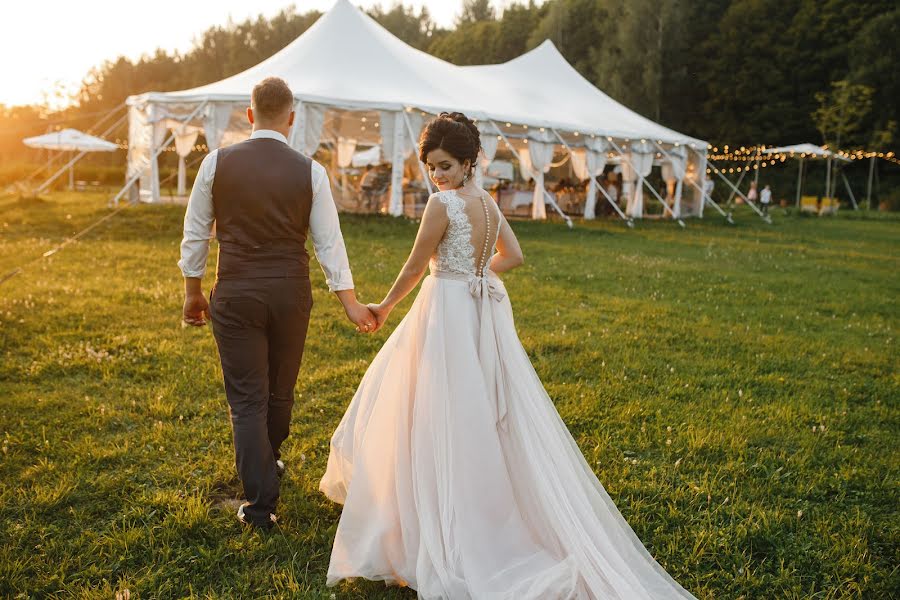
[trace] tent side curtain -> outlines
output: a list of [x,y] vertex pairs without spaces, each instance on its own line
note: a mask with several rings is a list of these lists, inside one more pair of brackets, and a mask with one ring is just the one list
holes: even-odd
[[573,152],[573,166],[582,159],[575,159],[581,153],[584,157],[583,177],[578,174],[579,178],[589,180],[585,204],[584,219],[594,219],[596,215],[596,207],[598,187],[597,179],[604,171],[607,160],[607,145],[605,140],[589,138],[586,143],[587,149]]
[[295,105],[295,120],[291,132],[289,142],[292,148],[308,156],[315,154],[321,142],[325,122],[326,106],[298,101]]

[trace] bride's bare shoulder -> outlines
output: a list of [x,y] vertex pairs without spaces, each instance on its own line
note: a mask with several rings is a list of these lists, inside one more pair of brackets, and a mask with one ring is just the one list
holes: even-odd
[[428,219],[433,220],[437,217],[442,217],[446,220],[448,213],[448,195],[446,191],[438,191],[431,194],[426,202],[423,214],[423,219],[429,218]]

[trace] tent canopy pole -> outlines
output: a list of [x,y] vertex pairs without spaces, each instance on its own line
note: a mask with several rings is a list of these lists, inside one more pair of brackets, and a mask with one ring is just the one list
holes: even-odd
[[855,210],[860,210],[856,200],[845,174],[842,170],[841,172],[841,176],[843,180]]
[[719,169],[715,166],[713,162],[708,160],[709,167],[736,192],[763,220],[770,224],[771,224],[771,218],[763,214],[758,207],[745,196],[728,178],[723,175]]

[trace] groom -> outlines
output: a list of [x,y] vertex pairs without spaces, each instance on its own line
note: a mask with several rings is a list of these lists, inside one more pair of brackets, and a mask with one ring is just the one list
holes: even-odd
[[[184,322],[201,327],[210,317],[221,362],[232,424],[236,464],[247,501],[237,510],[240,522],[267,530],[276,522],[275,511],[284,464],[280,459],[280,446],[288,435],[294,388],[299,370],[313,302],[305,241],[309,232],[329,288],[339,297],[348,318],[360,331],[373,332],[377,323],[370,311],[356,300],[349,264],[326,171],[321,165],[291,148],[286,141],[295,117],[293,93],[282,79],[269,76],[254,87],[247,116],[253,131],[248,140],[210,152],[201,163],[186,209],[180,265],[185,280]],[[214,222],[219,246],[216,280],[207,303],[201,287]]]

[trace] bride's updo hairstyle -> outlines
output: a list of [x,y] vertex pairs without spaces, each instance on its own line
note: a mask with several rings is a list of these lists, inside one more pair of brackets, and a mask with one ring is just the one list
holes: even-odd
[[419,158],[421,162],[425,163],[430,152],[437,149],[442,149],[459,161],[462,165],[468,159],[470,163],[470,174],[476,164],[478,154],[481,149],[480,134],[473,121],[460,112],[442,112],[433,120],[426,125],[421,134],[419,144]]

